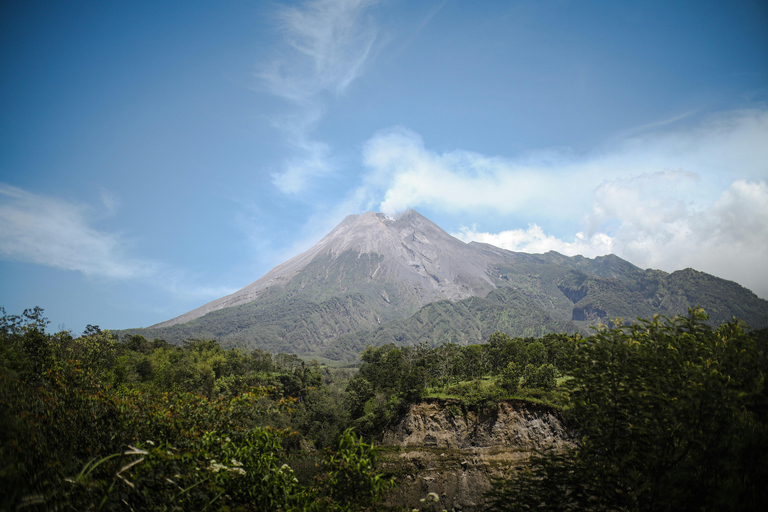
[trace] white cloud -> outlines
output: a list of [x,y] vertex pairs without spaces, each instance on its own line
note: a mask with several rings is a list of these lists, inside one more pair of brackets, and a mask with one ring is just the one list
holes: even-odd
[[[4,184],[0,184],[0,258],[32,263],[59,269],[79,272],[92,278],[139,281],[177,296],[186,298],[213,299],[234,291],[230,288],[201,286],[195,284],[196,279],[186,272],[176,270],[167,265],[142,258],[131,257],[126,250],[126,243],[119,235],[94,229],[87,214],[90,208],[57,199],[35,194]],[[101,197],[107,207],[110,202]]]
[[153,264],[129,258],[123,254],[119,237],[113,234],[100,232],[90,227],[83,207],[55,199],[33,194],[14,187],[0,184],[0,252],[7,258],[70,270],[79,271],[89,276],[94,276],[121,279],[130,279],[149,275],[156,271]]
[[291,115],[285,115],[276,120],[275,125],[284,132],[294,155],[286,160],[279,171],[272,173],[272,182],[282,193],[295,194],[303,191],[308,181],[332,172],[333,166],[330,157],[330,148],[325,144],[312,139],[311,134],[316,124],[323,117],[327,93],[338,96],[361,74],[370,56],[377,37],[377,29],[373,20],[364,14],[377,0],[316,0],[297,7],[284,7],[277,12],[278,25],[283,37],[278,57],[271,61],[259,75],[268,91],[291,102],[296,111]]
[[476,241],[493,245],[502,248],[518,252],[537,253],[545,253],[551,251],[555,251],[569,256],[580,255],[591,257],[612,253],[614,242],[613,238],[604,233],[599,233],[589,236],[582,232],[576,233],[573,242],[567,242],[550,235],[545,234],[542,228],[535,224],[530,224],[527,229],[508,230],[497,233],[480,232],[464,227],[457,233],[453,233],[454,236],[466,242]]
[[370,185],[384,191],[384,197],[379,209],[384,213],[393,214],[411,207],[429,205],[452,211],[465,211],[489,208],[501,213],[512,213],[532,206],[538,193],[547,187],[547,182],[551,177],[539,172],[535,167],[522,163],[460,150],[441,154],[437,154],[425,148],[422,139],[415,133],[401,127],[380,133],[367,142],[364,148],[364,163],[370,170],[367,180]]
[[701,176],[695,196],[679,193],[691,201],[698,201],[701,205],[712,202],[726,185],[739,178],[756,180],[768,176],[768,111],[750,110],[712,116],[697,126],[684,130],[654,133],[621,141],[587,155],[578,156],[567,150],[552,150],[526,154],[516,158],[493,157],[463,150],[456,150],[440,154],[426,148],[420,136],[404,128],[390,129],[375,135],[364,145],[363,160],[368,170],[367,185],[381,193],[381,211],[394,212],[410,207],[425,206],[451,211],[490,210],[502,215],[520,212],[562,219],[584,214],[589,208],[592,191],[603,181],[655,174],[662,171]]
[[[608,215],[619,222],[613,231],[615,253],[643,267],[658,268],[669,271],[689,267],[742,283],[762,297],[768,297],[768,269],[765,264],[768,259],[768,186],[765,181],[736,180],[725,189],[716,200],[705,208],[691,207],[673,203],[666,204],[653,197],[631,197],[634,193],[628,186],[616,184],[599,188],[595,194],[595,209],[602,209],[601,215]],[[616,198],[625,198],[623,204]]]
[[[768,261],[768,193],[765,186],[768,171],[768,110],[753,110],[726,113],[708,118],[696,126],[670,131],[662,131],[616,142],[612,146],[581,156],[562,150],[533,153],[514,158],[491,157],[463,150],[438,153],[427,149],[419,135],[400,127],[373,136],[364,146],[363,160],[368,172],[363,183],[367,197],[375,197],[378,210],[390,214],[412,207],[448,212],[467,212],[476,217],[489,213],[498,218],[510,215],[526,216],[531,223],[527,229],[512,229],[493,234],[465,227],[457,236],[467,241],[475,239],[517,251],[536,252],[554,251],[591,256],[612,252],[642,267],[660,268],[668,271],[690,267],[738,282],[768,298],[768,274],[764,261]],[[546,233],[536,223],[559,226],[560,238]]]
[[734,181],[713,203],[702,209],[673,202],[665,203],[654,196],[638,193],[636,181],[653,182],[660,186],[667,184],[669,177],[660,173],[657,177],[641,176],[622,184],[614,182],[600,186],[594,195],[594,212],[603,221],[599,224],[606,231],[577,232],[570,242],[547,234],[534,223],[526,229],[509,230],[498,233],[481,232],[474,228],[463,228],[453,235],[466,242],[475,241],[491,244],[509,250],[532,253],[542,253],[552,250],[571,256],[578,254],[591,257],[613,253],[643,268],[658,268],[669,272],[689,267],[740,283],[764,298],[768,297],[768,227],[768,185],[764,182]]

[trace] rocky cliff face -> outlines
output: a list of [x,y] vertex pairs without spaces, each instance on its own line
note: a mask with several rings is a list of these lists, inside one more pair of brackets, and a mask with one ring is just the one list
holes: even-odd
[[484,510],[483,494],[490,489],[492,478],[507,476],[525,463],[533,450],[562,449],[572,443],[573,439],[557,412],[549,408],[526,402],[502,402],[497,406],[474,411],[463,410],[457,400],[423,402],[412,406],[400,423],[383,435],[383,467],[397,476],[398,486],[388,499],[388,504],[419,508],[419,500],[434,492],[440,497],[440,510]]

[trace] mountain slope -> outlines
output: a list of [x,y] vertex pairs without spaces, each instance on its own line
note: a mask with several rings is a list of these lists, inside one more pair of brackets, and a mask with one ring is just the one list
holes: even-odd
[[[324,238],[307,251],[276,267],[261,278],[233,294],[214,301],[178,317],[151,327],[164,327],[185,323],[214,311],[253,302],[272,292],[272,296],[280,290],[287,295],[302,294],[314,301],[321,301],[331,297],[355,293],[373,297],[377,295],[388,305],[381,309],[411,309],[439,299],[456,299],[485,294],[495,286],[486,274],[487,258],[479,258],[472,248],[447,234],[433,223],[412,209],[395,220],[371,211],[361,215],[350,215]],[[392,286],[397,291],[392,294],[381,292]],[[488,257],[492,259],[498,256],[489,252]]]
[[[455,343],[462,345],[484,342],[494,331],[502,331],[514,337],[536,337],[552,332],[591,334],[591,326],[601,323],[609,325],[617,319],[629,321],[639,317],[648,319],[655,314],[670,316],[686,314],[690,307],[703,307],[710,317],[710,323],[717,325],[737,317],[756,329],[768,325],[768,303],[738,284],[690,269],[668,273],[656,270],[639,271],[635,280],[624,283],[617,278],[590,276],[556,265],[540,264],[539,268],[557,283],[558,275],[561,283],[555,287],[564,293],[549,295],[553,283],[536,275],[502,274],[506,279],[516,281],[519,286],[501,287],[482,297],[473,297],[454,302],[440,301],[429,304],[407,319],[391,321],[372,330],[357,332],[337,338],[319,354],[330,359],[352,359],[368,345],[378,346],[388,343],[403,345]],[[568,288],[574,279],[578,280],[578,288]]]
[[245,288],[173,319],[145,329],[126,330],[176,343],[189,338],[213,338],[230,345],[296,353],[348,357],[366,344],[396,343],[400,344],[453,342],[462,344],[480,342],[497,329],[515,336],[538,335],[555,331],[589,331],[590,324],[607,323],[617,317],[630,319],[660,314],[686,313],[688,306],[703,305],[715,324],[737,315],[756,328],[768,325],[768,303],[740,285],[689,269],[668,274],[662,271],[641,269],[613,255],[595,258],[569,257],[553,252],[542,254],[513,253],[484,243],[462,243],[416,212],[411,210],[394,219],[373,212],[349,216],[311,249],[278,266]]

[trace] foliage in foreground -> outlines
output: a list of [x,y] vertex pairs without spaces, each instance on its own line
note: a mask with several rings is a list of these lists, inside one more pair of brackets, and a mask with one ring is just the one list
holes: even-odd
[[[512,397],[543,399],[562,406],[581,437],[578,445],[566,452],[537,455],[528,470],[496,483],[491,497],[493,510],[591,510],[632,511],[659,510],[750,510],[768,503],[768,465],[761,458],[768,450],[768,393],[763,381],[768,369],[766,330],[749,334],[735,321],[712,330],[699,310],[684,318],[658,318],[598,332],[592,337],[557,335],[522,339],[495,332],[486,344],[368,348],[362,355],[362,365],[345,390],[317,365],[306,364],[295,356],[223,349],[213,340],[190,340],[181,347],[133,335],[119,342],[111,333],[90,327],[77,339],[68,333],[46,334],[41,309],[29,310],[20,316],[7,316],[0,310],[0,495],[0,510],[127,510],[283,510],[350,511],[371,509],[393,483],[376,472],[376,450],[346,427],[353,425],[366,436],[374,436],[428,392],[458,396],[468,408]],[[322,452],[305,448],[332,445]]]
[[[243,386],[216,393],[203,380],[199,383],[212,392],[203,394],[182,390],[175,385],[165,392],[153,386],[126,386],[115,341],[108,332],[93,329],[75,340],[67,333],[47,335],[41,310],[31,310],[18,317],[2,315],[0,326],[0,510],[216,510],[349,511],[366,510],[393,484],[376,472],[376,450],[350,430],[342,432],[333,450],[303,453],[300,436],[286,426],[300,398],[285,397],[275,387]],[[319,465],[301,475],[293,470],[308,458]]]
[[493,510],[508,511],[539,510],[556,511],[761,510],[768,501],[768,465],[763,458],[768,451],[768,394],[765,387],[766,362],[765,339],[747,334],[736,320],[713,330],[705,324],[706,317],[701,310],[692,310],[688,317],[644,319],[632,325],[600,330],[596,335],[577,341],[570,368],[568,414],[582,438],[579,444],[569,451],[535,456],[529,469],[513,478],[496,482],[492,493]]

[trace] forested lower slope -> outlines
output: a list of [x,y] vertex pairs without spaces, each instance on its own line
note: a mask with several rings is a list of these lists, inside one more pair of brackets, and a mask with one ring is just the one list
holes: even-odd
[[579,442],[553,444],[560,449],[523,461],[495,484],[490,510],[657,510],[724,511],[759,510],[768,500],[766,452],[768,448],[768,330],[752,331],[736,320],[712,329],[702,310],[691,310],[687,316],[641,320],[598,330],[590,336],[548,333],[540,338],[519,338],[495,331],[483,344],[367,347],[360,355],[360,369],[324,367],[289,354],[223,348],[213,340],[197,339],[178,346],[136,335],[122,336],[90,326],[82,336],[48,332],[40,309],[0,318],[0,510],[203,510],[353,511],[386,509],[380,502],[396,480],[377,471],[377,441],[423,399],[445,401],[446,414],[488,420],[509,403],[541,404],[525,408],[534,423],[536,411],[557,411]]
[[513,281],[513,285],[494,290],[485,297],[474,297],[458,301],[440,301],[425,306],[408,319],[391,321],[374,330],[362,331],[339,337],[319,353],[331,359],[350,359],[367,345],[377,346],[387,343],[405,345],[455,343],[461,345],[480,343],[497,330],[516,337],[539,337],[545,334],[559,332],[590,334],[594,325],[612,325],[616,319],[627,322],[656,315],[674,316],[684,314],[691,308],[700,307],[708,314],[710,325],[718,325],[737,317],[749,325],[764,327],[768,324],[768,301],[759,298],[738,284],[690,269],[669,274],[651,270],[636,272],[633,280],[591,276],[552,265],[538,268],[561,277],[553,292],[550,281],[539,275],[500,272],[501,280]]
[[[78,338],[66,331],[50,334],[41,309],[26,310],[22,315],[7,315],[0,307],[0,509],[52,510],[56,509],[149,510],[175,509],[333,511],[381,510],[376,503],[393,483],[376,470],[377,451],[369,440],[375,440],[432,386],[447,390],[471,408],[490,398],[501,399],[555,392],[555,363],[570,338],[552,335],[541,342],[494,335],[488,347],[445,345],[439,348],[386,346],[366,349],[360,371],[342,367],[331,368],[305,362],[292,354],[273,354],[259,350],[224,349],[214,340],[196,339],[174,346],[161,339],[149,340],[140,335],[119,336],[91,325]],[[486,376],[502,381],[476,393],[468,381]],[[515,359],[518,368],[503,374],[499,365]]]

